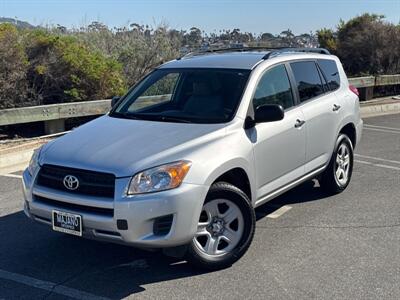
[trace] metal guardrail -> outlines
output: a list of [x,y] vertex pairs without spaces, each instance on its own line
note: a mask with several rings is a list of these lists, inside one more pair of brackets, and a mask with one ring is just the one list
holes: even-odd
[[400,84],[400,74],[396,74],[398,75],[382,75],[375,78],[375,86],[393,85],[397,85]]
[[377,86],[392,85],[399,85],[400,83],[400,74],[395,74],[397,75],[381,75],[376,77],[372,76],[349,78],[349,82],[353,85],[358,88],[365,88]]
[[374,87],[375,85],[376,78],[373,76],[369,76],[365,77],[361,77],[353,78],[349,78],[349,83],[354,86],[358,88],[361,88]]
[[[46,133],[50,134],[57,132],[62,131],[64,127],[64,120],[68,118],[90,116],[101,115],[107,112],[110,108],[110,100],[93,100],[95,101],[76,102],[57,104],[38,106],[19,108],[15,108],[0,110],[0,126],[27,123],[41,121],[45,121],[46,129]],[[372,96],[374,86],[395,85],[400,85],[400,74],[395,75],[383,75],[375,77],[371,76],[364,77],[350,78],[349,79],[350,84],[354,85],[355,87],[365,89],[365,98],[373,97]],[[144,98],[144,101],[153,101],[161,96],[149,96]]]
[[395,75],[381,75],[376,77],[372,76],[361,77],[353,78],[349,78],[349,83],[360,89],[360,100],[369,100],[373,99],[373,95],[374,87],[389,85],[400,85],[400,73]]
[[55,104],[29,107],[15,108],[0,110],[0,126],[40,121],[45,121],[70,118],[105,114],[110,108],[111,100],[97,100],[93,101],[77,102]]

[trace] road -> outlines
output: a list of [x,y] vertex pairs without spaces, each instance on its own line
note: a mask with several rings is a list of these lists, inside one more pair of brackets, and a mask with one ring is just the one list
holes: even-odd
[[21,210],[22,200],[19,176],[0,178],[0,299],[60,299],[79,298],[94,299],[105,298],[118,299],[127,297],[157,299],[191,298],[226,299],[252,298],[277,299],[400,299],[400,114],[364,119],[366,124],[362,141],[356,150],[356,160],[352,181],[347,190],[339,195],[326,197],[314,181],[308,182],[257,209],[258,222],[254,241],[248,252],[242,259],[229,269],[208,273],[195,270],[186,262],[166,257],[158,253],[151,253],[122,246],[85,240],[53,232],[49,228],[34,223],[26,218]]

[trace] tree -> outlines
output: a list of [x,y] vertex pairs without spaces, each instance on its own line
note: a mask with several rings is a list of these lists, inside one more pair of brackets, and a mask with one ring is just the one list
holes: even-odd
[[319,30],[318,29],[317,34],[318,40],[320,47],[328,49],[332,54],[336,53],[337,49],[337,38],[335,34],[331,29],[324,28]]
[[0,24],[0,109],[23,106],[30,95],[30,91],[27,79],[28,61],[24,51],[24,47],[19,36],[19,32],[13,25],[7,24]]
[[197,47],[201,45],[202,39],[201,31],[200,29],[196,27],[192,27],[191,29],[190,27],[190,31],[187,37],[187,43],[192,47]]
[[123,93],[125,90],[125,83],[122,74],[122,68],[120,64],[113,59],[104,57],[100,52],[92,51],[85,45],[74,37],[70,36],[58,36],[42,30],[34,30],[27,35],[26,40],[26,51],[29,62],[27,77],[35,93],[34,94],[35,101],[44,104],[88,100],[102,99]]
[[269,33],[262,33],[261,36],[261,41],[267,41],[275,38],[275,36],[273,34]]
[[91,31],[97,31],[108,30],[108,27],[104,24],[100,22],[94,21],[89,25],[88,26],[88,30]]
[[385,22],[383,16],[372,14],[364,14],[345,22],[339,24],[337,35],[337,54],[341,59],[347,71],[352,75],[375,74],[392,74],[400,72],[400,31],[398,27],[390,23]]
[[286,30],[281,32],[280,35],[280,36],[282,40],[285,45],[291,47],[295,46],[296,42],[295,41],[295,36],[291,30],[289,29]]

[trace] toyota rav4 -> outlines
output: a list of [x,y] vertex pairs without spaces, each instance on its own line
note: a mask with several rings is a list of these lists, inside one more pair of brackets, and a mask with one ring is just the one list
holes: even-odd
[[23,174],[24,210],[27,216],[36,221],[51,226],[53,230],[75,235],[145,248],[164,248],[184,254],[188,261],[205,268],[216,269],[229,266],[240,258],[250,246],[256,226],[255,208],[305,181],[318,177],[322,188],[331,193],[341,193],[350,183],[353,165],[353,150],[361,138],[363,122],[360,118],[357,90],[349,84],[339,59],[324,49],[239,49],[189,55],[162,65],[149,74],[120,98],[113,98],[111,110],[105,115],[83,125],[67,134],[48,143],[34,153],[29,166]]

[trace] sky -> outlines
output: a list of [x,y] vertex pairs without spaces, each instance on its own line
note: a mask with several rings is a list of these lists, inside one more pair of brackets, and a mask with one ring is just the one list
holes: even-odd
[[385,15],[387,20],[396,24],[400,23],[400,0],[273,0],[213,0],[173,0],[169,1],[155,0],[61,0],[0,0],[0,17],[10,17],[36,25],[60,24],[71,28],[89,24],[93,21],[100,21],[112,27],[117,26],[123,26],[133,23],[148,24],[154,26],[163,22],[173,28],[187,30],[194,26],[199,28],[208,33],[217,32],[222,29],[240,28],[242,32],[250,32],[254,33],[269,32],[276,34],[289,28],[296,34],[310,32],[324,27],[329,28],[335,28],[340,19],[346,20],[366,12]]

